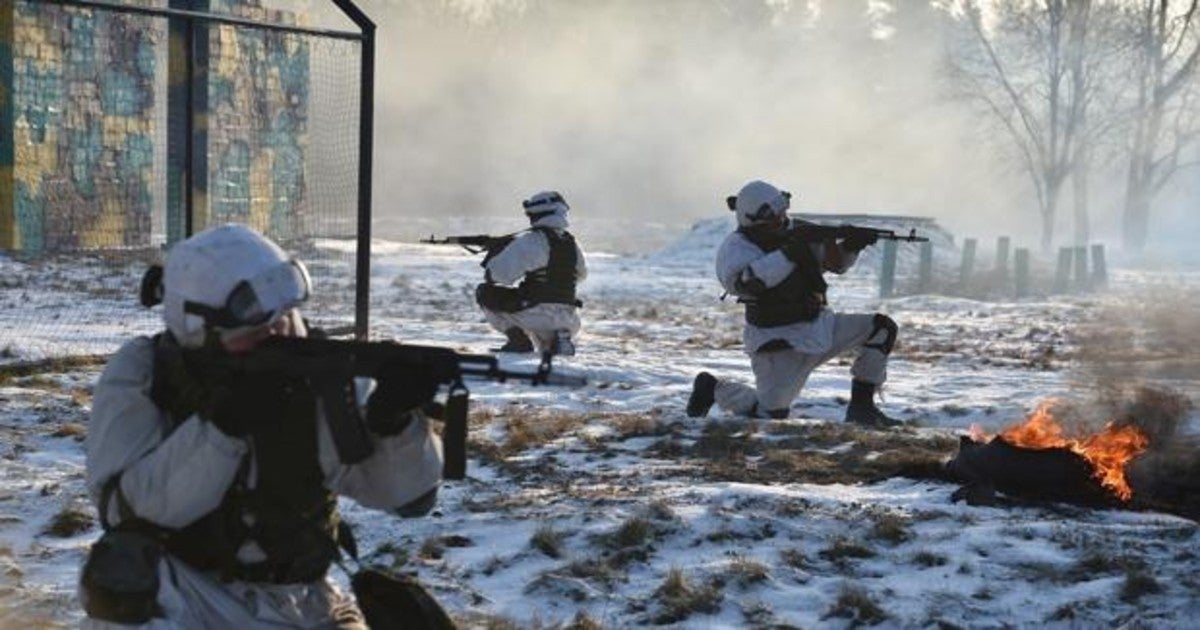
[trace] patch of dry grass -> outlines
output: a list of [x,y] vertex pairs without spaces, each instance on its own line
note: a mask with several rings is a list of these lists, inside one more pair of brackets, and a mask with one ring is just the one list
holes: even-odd
[[586,611],[580,610],[576,614],[572,621],[563,628],[563,630],[602,630],[603,626],[600,622],[589,615]]
[[836,600],[826,612],[821,619],[838,618],[850,619],[850,627],[857,627],[861,625],[875,625],[889,618],[888,614],[879,606],[865,589],[845,583],[841,589]]
[[949,559],[943,555],[928,551],[922,550],[913,555],[913,563],[921,567],[930,568],[947,565]]
[[875,551],[857,542],[844,537],[838,537],[833,540],[830,545],[818,553],[820,557],[838,566],[844,566],[850,559],[865,559],[877,556]]
[[694,585],[679,568],[671,568],[662,583],[656,590],[653,596],[659,607],[652,617],[653,622],[659,624],[677,623],[685,620],[695,613],[713,614],[719,611],[724,596],[719,588],[712,584]]
[[743,588],[765,581],[770,578],[770,569],[766,564],[760,561],[740,555],[735,555],[728,564],[724,575],[725,579]]
[[95,525],[95,520],[89,511],[87,511],[76,505],[67,505],[56,514],[45,527],[42,533],[46,535],[61,538],[67,538],[90,530]]
[[1144,596],[1162,592],[1163,587],[1151,573],[1142,569],[1128,571],[1120,590],[1120,599],[1126,603],[1135,604]]
[[656,528],[652,522],[641,516],[632,516],[613,531],[600,537],[600,543],[609,549],[618,550],[646,546],[653,542],[657,536]]
[[562,532],[555,530],[552,524],[547,524],[538,527],[535,531],[530,540],[531,546],[540,551],[548,557],[556,559],[562,557],[562,546],[566,535]]
[[780,558],[786,565],[797,569],[806,570],[811,567],[811,562],[805,553],[801,550],[797,548],[788,548],[780,551]]
[[21,384],[28,387],[49,389],[53,391],[60,391],[63,387],[60,381],[43,375],[59,374],[87,368],[101,366],[107,362],[109,355],[79,355],[81,356],[59,357],[35,361],[29,361],[0,365],[0,384],[8,384],[23,378]]
[[[701,472],[708,478],[751,483],[870,483],[897,476],[927,479],[949,479],[943,471],[943,462],[957,451],[959,441],[951,435],[925,436],[912,431],[876,431],[842,423],[801,424],[766,424],[767,437],[750,432],[715,424],[706,427],[700,438],[690,445],[662,442],[656,445],[660,456],[699,459]],[[748,465],[747,457],[759,458],[754,465]]]
[[440,537],[435,536],[424,540],[417,553],[417,557],[424,560],[441,560],[444,556],[446,548]]
[[615,566],[607,557],[597,556],[577,559],[552,571],[556,573],[593,582],[606,587],[610,587],[625,577],[621,567]]
[[911,520],[901,515],[891,512],[876,511],[870,514],[873,524],[869,534],[871,538],[897,545],[912,539],[914,535],[910,529]]
[[83,440],[86,436],[87,431],[85,425],[77,423],[65,423],[53,430],[49,436],[58,438],[67,437],[75,438],[77,440]]

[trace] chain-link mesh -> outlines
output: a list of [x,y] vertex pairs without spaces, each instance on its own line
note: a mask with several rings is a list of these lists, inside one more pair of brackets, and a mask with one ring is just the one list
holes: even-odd
[[[0,139],[0,188],[8,186],[13,200],[0,206],[0,362],[110,352],[131,335],[161,329],[160,315],[137,304],[139,278],[186,230],[187,172],[196,176],[192,231],[227,222],[244,223],[263,231],[309,264],[316,292],[307,314],[323,326],[351,324],[354,316],[354,264],[357,211],[361,44],[357,40],[196,20],[193,31],[197,53],[191,60],[201,80],[191,84],[198,97],[191,109],[178,55],[184,20],[111,9],[16,0],[9,16],[0,16],[0,63],[11,64],[11,74],[0,74],[11,97],[1,118],[0,138],[10,137],[7,149]],[[211,10],[262,23],[294,25],[298,16],[262,8],[256,0],[216,0]],[[187,154],[188,120],[196,120],[192,154]],[[146,0],[138,5],[164,8],[167,2]]]

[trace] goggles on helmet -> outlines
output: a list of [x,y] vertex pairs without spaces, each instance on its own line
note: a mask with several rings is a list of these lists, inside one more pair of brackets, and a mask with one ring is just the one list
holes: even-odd
[[560,203],[569,209],[569,206],[561,195],[557,193],[535,200],[533,199],[522,201],[523,208],[527,210],[543,205],[547,205],[555,203]]
[[308,299],[311,289],[311,281],[307,270],[301,261],[291,260],[271,267],[251,278],[239,282],[229,294],[224,305],[219,308],[186,300],[183,305],[184,312],[202,317],[208,326],[228,331],[267,324],[280,315]]
[[746,214],[746,218],[753,222],[768,221],[773,220],[780,216],[790,208],[791,193],[787,191],[780,191],[780,195],[768,202],[762,204],[752,212]]

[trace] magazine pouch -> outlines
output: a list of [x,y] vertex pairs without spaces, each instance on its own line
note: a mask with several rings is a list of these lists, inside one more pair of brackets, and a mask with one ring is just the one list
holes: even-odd
[[481,307],[495,312],[510,313],[522,310],[526,306],[519,290],[515,288],[489,283],[481,283],[476,288],[476,301]]
[[158,566],[163,554],[162,543],[153,536],[142,532],[111,530],[105,532],[90,548],[82,573],[82,585],[87,615],[92,618],[123,624],[142,624],[162,615],[157,599],[159,584]]
[[404,628],[410,630],[454,630],[456,626],[442,607],[415,579],[405,576],[395,576],[376,569],[363,568],[351,577],[352,590],[370,628]]

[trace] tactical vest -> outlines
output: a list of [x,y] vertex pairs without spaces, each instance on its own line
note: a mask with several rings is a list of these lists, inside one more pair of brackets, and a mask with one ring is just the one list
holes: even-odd
[[[768,328],[815,320],[826,303],[826,293],[828,286],[822,275],[820,263],[810,247],[799,248],[801,260],[796,261],[794,270],[779,284],[765,290],[752,298],[744,299],[746,323],[762,328]],[[785,243],[785,239],[768,239],[755,236],[744,230],[739,231],[766,254],[780,249]]]
[[[259,377],[253,401],[240,401],[236,404],[251,404],[264,412],[248,437],[252,453],[243,460],[239,473],[217,508],[185,528],[167,533],[166,548],[180,559],[201,570],[219,572],[223,579],[276,583],[300,583],[321,579],[338,554],[339,518],[335,495],[324,487],[324,473],[318,460],[317,395],[305,380],[272,375]],[[172,416],[172,429],[195,412],[204,385],[170,362],[171,352],[158,352],[160,344],[175,342],[168,335],[156,337],[154,400]],[[237,559],[238,549],[252,539],[267,556],[263,561],[248,564]],[[248,487],[253,458],[254,488]]]
[[531,305],[546,303],[558,303],[579,305],[576,296],[576,272],[578,261],[578,251],[573,237],[569,232],[546,228],[533,228],[545,236],[549,245],[549,258],[546,267],[527,273],[518,288],[523,300]]

